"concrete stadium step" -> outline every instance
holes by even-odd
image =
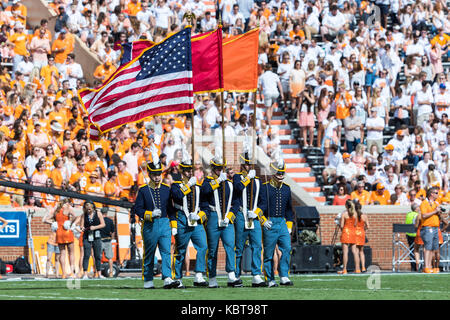
[[[290,171],[289,176],[294,179],[295,178],[306,178],[311,177],[310,173],[308,172],[302,171],[304,172],[291,172]]]
[[[301,149],[299,148],[283,148],[281,149],[283,153],[294,154],[299,154],[301,153]]]
[[[318,186],[316,182],[297,182],[298,185],[303,188],[310,188]]]
[[[298,140],[294,139],[290,138],[292,139],[280,139],[280,144],[283,145],[287,145],[291,144],[289,145],[295,144],[298,142],[296,141]]]
[[[284,161],[286,164],[286,165],[294,163],[302,163],[306,164],[306,158],[301,157],[293,158],[285,158],[284,156]]]
[[[306,177],[293,177],[292,179],[297,182],[299,183],[300,181],[300,183],[307,182],[311,182],[315,183],[316,179],[314,176],[310,176]]]
[[[287,125],[288,123],[288,119],[287,121],[284,117],[281,119],[274,119],[274,117],[272,117],[271,121],[271,125]]]
[[[304,190],[311,193],[319,193],[321,192],[321,188],[318,186],[314,187],[304,187]]]
[[[289,173],[309,173],[311,172],[311,168],[309,167],[294,167],[294,168],[286,166],[286,172]]]
[[[301,151],[300,146],[299,144],[280,144],[280,146],[282,150],[289,149],[296,149],[300,150],[299,152]]]
[[[280,129],[278,133],[280,134],[278,135],[291,135],[292,131],[291,129]]]
[[[295,158],[299,157],[306,158],[305,154],[304,153],[300,153],[294,154],[287,153],[283,155],[283,159],[290,158]]]
[[[286,168],[309,168],[311,169],[309,165],[310,164],[304,163],[286,163]]]
[[[315,200],[323,204],[325,204],[326,201],[326,197],[322,196],[321,196],[314,197]]]

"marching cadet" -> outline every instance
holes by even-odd
[[[260,198],[261,182],[256,176],[255,170],[251,169],[250,158],[248,151],[240,155],[241,168],[241,172],[234,175],[233,180],[233,184],[235,191],[235,196],[239,205],[239,209],[234,223],[235,227],[236,276],[239,280],[241,273],[241,265],[245,242],[248,238],[252,252],[251,271],[253,276],[252,281],[252,287],[262,287],[267,286],[266,282],[261,278],[262,272],[261,258],[262,244],[262,233],[259,221],[262,217],[262,210],[257,206]],[[254,219],[257,219],[255,224]]]
[[[153,279],[154,259],[156,248],[158,245],[162,260],[162,277],[165,289],[175,288],[179,286],[179,281],[174,281],[171,277],[171,229],[169,220],[169,216],[174,212],[170,197],[170,186],[161,182],[162,166],[157,154],[153,154],[153,163],[148,164],[147,168],[149,173],[150,181],[139,189],[135,203],[135,213],[140,217],[141,223],[141,231],[144,246],[143,267],[144,289],[154,289]]]
[[[285,163],[281,160],[270,164],[273,174],[269,182],[264,183],[261,192],[261,208],[264,214],[260,221],[263,226],[264,268],[269,287],[274,287],[279,286],[275,281],[273,266],[273,258],[275,247],[277,243],[281,252],[281,257],[279,262],[280,276],[280,284],[289,286],[294,284],[288,279],[288,274],[290,265],[291,245],[291,239],[290,235],[292,231],[293,221],[294,217],[292,208],[291,197],[291,190],[289,186],[283,182],[286,169]]]
[[[175,279],[179,279],[180,284],[178,288],[184,288],[182,281],[182,271],[189,242],[191,240],[197,252],[196,260],[194,286],[203,287],[208,286],[208,282],[203,278],[203,273],[206,273],[206,260],[207,246],[206,233],[203,224],[206,220],[206,213],[200,210],[200,189],[201,185],[197,184],[197,180],[193,175],[193,166],[190,160],[180,162],[179,166],[181,170],[181,181],[174,181],[171,187],[171,194],[176,212],[175,216],[171,222],[172,232],[176,240],[176,249],[174,254],[175,260]]]
[[[217,257],[219,239],[221,239],[226,253],[226,264],[225,268],[228,275],[228,281],[227,285],[231,287],[242,287],[242,280],[236,279],[235,272],[235,234],[233,225],[237,211],[236,202],[233,198],[233,184],[231,180],[227,179],[227,175],[223,170],[226,165],[223,160],[217,157],[212,159],[210,163],[211,167],[212,175],[205,178],[201,188],[201,210],[205,212],[207,216],[206,233],[207,233],[208,253],[207,263],[210,288],[218,288],[216,277]],[[223,194],[225,189],[225,198]]]

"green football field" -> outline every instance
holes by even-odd
[[[291,275],[294,286],[290,287],[264,288],[251,288],[251,277],[243,276],[244,287],[238,288],[226,288],[226,277],[218,277],[219,289],[198,288],[193,287],[193,277],[183,279],[186,289],[168,290],[162,289],[163,282],[159,279],[154,281],[157,289],[153,290],[143,290],[143,283],[141,279],[129,277],[112,279],[88,280],[9,279],[0,281],[0,300],[7,300],[110,300],[242,300],[372,300],[450,300],[450,273],[430,274],[409,274],[375,273],[358,275],[352,274],[345,275],[325,274]]]

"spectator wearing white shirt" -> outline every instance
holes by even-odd
[[[304,28],[305,30],[305,35],[307,40],[311,40],[312,39],[312,35],[315,35],[319,33],[320,29],[320,22],[317,15],[313,12],[313,7],[308,6],[306,9],[306,20]]]
[[[431,131],[427,132],[426,135],[425,139],[427,144],[428,144],[428,149],[432,152],[435,150],[437,150],[441,141],[445,141],[445,137],[444,133],[441,132],[443,131],[438,130],[439,122],[437,119],[432,122],[431,127]]]
[[[389,144],[393,146],[395,151],[399,153],[402,159],[406,157],[409,149],[410,147],[409,139],[405,139],[405,131],[407,130],[402,130],[400,129],[396,131],[396,133],[393,138],[388,141],[388,146]]]
[[[412,109],[411,100],[410,96],[404,94],[404,90],[400,86],[397,90],[397,94],[392,100],[391,107],[394,111],[394,125],[397,131],[402,125],[410,125],[410,119],[409,117],[411,113]]]
[[[395,147],[391,144],[389,144],[383,149],[387,152],[383,153],[383,161],[392,166],[398,174],[400,171],[401,165],[403,158],[399,152],[395,151]]]
[[[126,162],[126,168],[128,172],[132,175],[133,179],[133,181],[137,181],[138,171],[138,164],[139,152],[141,148],[139,144],[137,142],[133,142],[130,147],[130,151],[129,151],[124,155],[122,160]]]
[[[445,83],[441,83],[439,86],[439,90],[438,93],[434,94],[435,114],[438,119],[442,119],[442,114],[445,113],[448,115],[448,108],[450,104],[450,96],[447,92]]]
[[[61,68],[61,72],[64,76],[64,80],[69,80],[69,85],[70,89],[75,90],[77,87],[77,80],[82,79],[83,77],[83,71],[81,66],[79,63],[75,62],[75,54],[71,53],[67,55],[67,60],[66,64],[62,65]]]
[[[325,167],[322,173],[324,184],[334,184],[336,180],[336,170],[339,164],[343,162],[342,155],[338,150],[338,146],[334,144],[332,144],[330,148],[330,152],[328,156],[329,157],[326,157],[324,162],[325,166]]]
[[[443,160],[444,158],[444,153],[446,153],[446,145],[445,140],[441,140],[438,144],[438,148],[437,148],[433,151],[433,155],[432,158],[435,163],[439,165]]]
[[[239,6],[237,3],[233,5],[233,9],[228,16],[226,20],[225,19],[223,20],[224,24],[224,28],[227,28],[235,26],[236,22],[237,19],[241,19],[242,22],[246,21],[243,15],[239,10]]]
[[[201,28],[202,32],[205,32],[210,31],[215,29],[217,25],[217,22],[215,18],[211,17],[211,14],[208,10],[205,14],[204,18],[201,21]]]
[[[333,4],[330,9],[330,12],[323,18],[322,23],[321,34],[324,42],[327,40],[332,42],[340,30],[342,30],[345,24],[345,18],[342,13],[338,11],[337,5]]]
[[[431,156],[430,152],[426,151],[428,152],[424,152],[423,157],[423,159],[419,161],[417,165],[417,169],[419,172],[420,180],[423,181],[424,177],[423,175],[426,170],[428,170],[429,163],[430,164],[434,164],[433,160],[431,160]]]
[[[383,142],[383,132],[385,125],[385,123],[383,119],[377,115],[377,108],[371,108],[369,118],[366,119],[367,138],[367,146],[370,151],[372,143],[373,144],[377,145],[377,149],[378,153],[382,152]]]
[[[283,90],[279,76],[272,71],[272,64],[266,64],[264,68],[265,72],[259,77],[258,82],[258,87],[262,93],[264,97],[264,104],[267,109],[267,120],[269,124],[271,121],[274,103],[276,102],[279,96],[284,100],[284,95]]]
[[[34,67],[35,67],[33,62],[32,60],[33,57],[29,55],[24,55],[22,61],[18,63],[17,67],[17,71],[18,71],[23,74],[25,83],[26,82],[29,82],[29,77]]]
[[[417,125],[422,126],[423,122],[429,120],[429,117],[433,110],[432,109],[432,104],[434,101],[431,89],[426,81],[422,81],[422,90],[417,91],[416,94],[416,99],[418,107],[417,116]]]
[[[356,165],[351,161],[351,157],[349,153],[344,153],[342,156],[343,162],[338,165],[336,171],[336,175],[339,176],[344,176],[348,182],[352,183],[352,180],[356,178],[358,171]]]
[[[173,14],[172,11],[167,4],[165,0],[158,0],[157,4],[154,8],[153,11],[155,16],[154,19],[154,25],[160,28],[164,31],[162,32],[167,32],[169,28],[169,24],[170,18]]]

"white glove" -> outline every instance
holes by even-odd
[[[223,224],[225,227],[228,226],[229,222],[229,220],[226,216],[223,221]]]
[[[252,170],[249,171],[247,176],[249,179],[253,179],[256,175],[256,171],[252,169]]]
[[[56,221],[52,223],[51,225],[51,229],[54,233],[55,232],[58,230],[58,224]]]
[[[290,234],[292,233],[292,229],[290,228],[288,228],[289,235]]]
[[[63,226],[65,230],[70,230],[71,226],[71,222],[68,220],[64,222]]]
[[[249,210],[247,214],[247,216],[249,219],[253,219],[257,218],[257,215],[251,210]]]
[[[153,213],[152,211],[152,216],[153,218],[160,217],[161,217],[161,210],[159,209],[154,209]]]
[[[71,228],[71,229],[73,233],[75,238],[79,238],[81,234],[81,233],[78,229],[78,228],[74,223]]]
[[[225,172],[221,172],[220,176],[218,178],[218,182],[220,183],[227,180],[227,174]]]
[[[270,230],[272,226],[273,222],[272,224],[272,221],[267,220],[263,225],[263,226],[266,230]]]
[[[195,177],[191,177],[188,182],[189,183],[187,183],[189,187],[190,187],[194,186],[197,182],[197,179]]]
[[[189,219],[189,220],[194,221],[196,221],[200,219],[201,218],[197,215],[199,214],[191,213],[190,212]]]
[[[173,236],[177,235],[177,228],[171,228],[171,231]]]

